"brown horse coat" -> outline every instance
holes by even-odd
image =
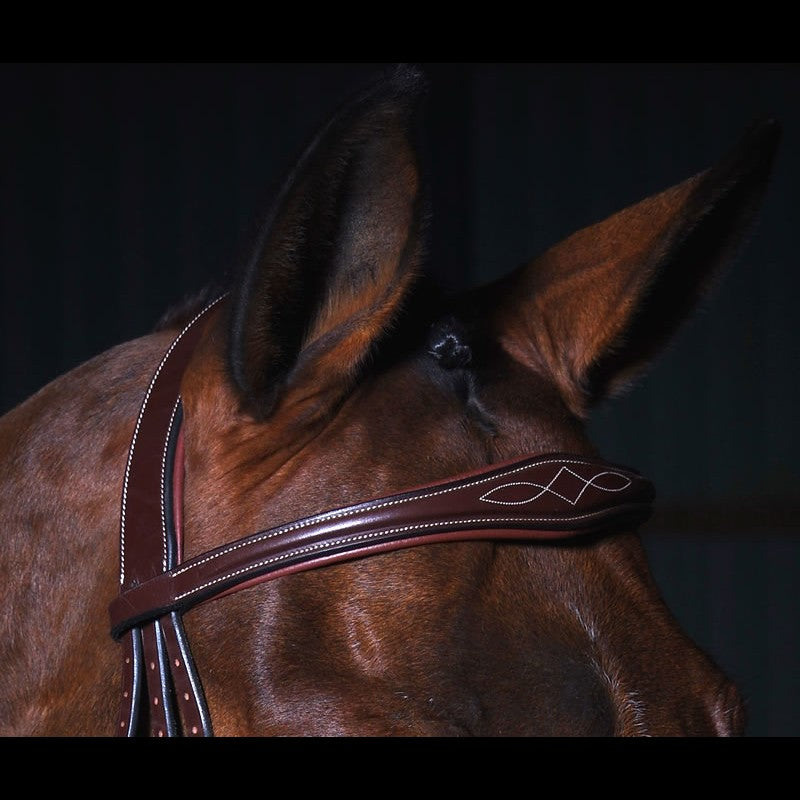
[[[423,83],[415,70],[401,69],[360,93],[320,131],[287,180],[252,252],[215,316],[184,377],[186,495],[184,509],[187,557],[283,522],[521,456],[555,452],[594,455],[583,424],[594,403],[620,389],[657,354],[734,251],[760,203],[777,141],[775,124],[759,124],[719,165],[574,234],[493,284],[452,297],[437,293],[424,276],[424,232],[429,217],[412,134]],[[744,713],[736,688],[681,631],[658,595],[635,530],[620,530],[613,535],[564,545],[484,542],[436,544],[287,576],[199,606],[184,619],[217,734],[406,735],[723,735],[743,732]],[[183,318],[179,313],[165,328],[114,348],[52,382],[0,420],[0,732],[6,735],[112,734],[120,698],[119,651],[108,631],[108,606],[118,590],[118,533],[122,479],[137,413],[149,380]]]

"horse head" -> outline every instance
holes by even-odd
[[[416,135],[425,82],[415,70],[401,67],[362,91],[336,113],[307,147],[278,194],[249,257],[208,317],[179,385],[183,409],[183,557],[190,560],[261,530],[525,458],[557,453],[599,459],[584,427],[594,405],[628,387],[659,354],[734,254],[759,206],[777,143],[776,124],[758,124],[718,165],[579,231],[487,286],[451,293],[440,291],[424,270],[430,216]],[[655,586],[635,524],[575,538],[531,542],[521,538],[436,542],[338,562],[257,583],[195,606],[183,617],[215,733],[222,735],[729,735],[743,732],[745,710],[735,686],[677,625]],[[101,420],[78,444],[63,429],[64,457],[81,464],[81,491],[64,489],[58,508],[74,511],[86,538],[70,547],[70,570],[83,575],[82,613],[65,614],[63,639],[97,651],[84,676],[94,689],[77,688],[61,659],[58,676],[69,710],[38,670],[49,703],[28,693],[25,708],[5,715],[21,731],[112,731],[118,699],[116,644],[108,637],[104,607],[116,593],[117,549],[108,521],[117,513],[119,477],[133,431],[133,408],[165,347],[199,306],[174,313],[156,333],[104,355],[6,416],[0,438],[8,457],[0,475],[7,498],[19,490],[21,460],[55,486],[64,460],[30,455],[50,445],[38,419],[55,398],[79,395],[71,416]],[[13,512],[17,530],[28,527],[55,502],[41,499],[39,509]],[[67,604],[76,582],[59,576],[47,603]],[[30,664],[20,641],[4,663]],[[23,694],[5,679],[6,708]],[[91,387],[106,385],[116,375],[116,393]],[[102,617],[86,631],[88,613]]]

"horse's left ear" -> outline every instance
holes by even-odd
[[[715,167],[613,215],[604,221],[579,231],[489,288],[494,295],[492,320],[500,340],[516,358],[552,375],[575,414],[583,415],[595,401],[621,391],[662,348],[699,301],[747,233],[761,203],[780,136],[778,124],[769,119],[753,127],[730,154]]]
[[[346,392],[367,354],[395,317],[414,276],[420,256],[421,201],[414,130],[415,113],[425,90],[423,77],[413,68],[400,66],[352,99],[331,119],[306,150],[278,196],[252,258],[241,273],[233,291],[228,356],[229,370],[246,410],[258,417],[266,417],[279,401],[305,403],[322,413]]]

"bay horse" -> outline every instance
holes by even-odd
[[[779,137],[775,121],[759,122],[719,164],[581,230],[486,286],[455,292],[440,292],[424,268],[429,214],[416,134],[426,83],[416,69],[401,66],[352,97],[315,136],[283,184],[250,254],[227,286],[170,312],[154,332],[121,344],[58,378],[0,419],[0,732],[6,736],[116,735],[319,736],[703,736],[743,734],[746,710],[736,687],[674,621],[650,573],[638,531],[654,501],[650,482],[631,469],[605,462],[586,436],[585,422],[596,403],[621,391],[651,363],[739,247],[765,192]]]

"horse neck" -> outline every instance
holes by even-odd
[[[152,335],[116,347],[56,379],[0,420],[0,529],[3,533],[3,547],[0,551],[0,583],[4,588],[4,601],[0,606],[0,628],[10,634],[0,636],[0,707],[9,709],[4,721],[13,733],[58,733],[60,724],[71,733],[85,724],[87,732],[97,732],[98,724],[89,711],[83,720],[65,720],[70,708],[94,709],[114,701],[105,695],[117,686],[117,647],[108,633],[107,604],[118,590],[119,552],[119,512],[125,464],[138,411],[149,380],[173,334]],[[48,686],[48,698],[39,697],[41,686]],[[35,727],[47,716],[48,730]],[[13,677],[25,674],[24,682]]]

